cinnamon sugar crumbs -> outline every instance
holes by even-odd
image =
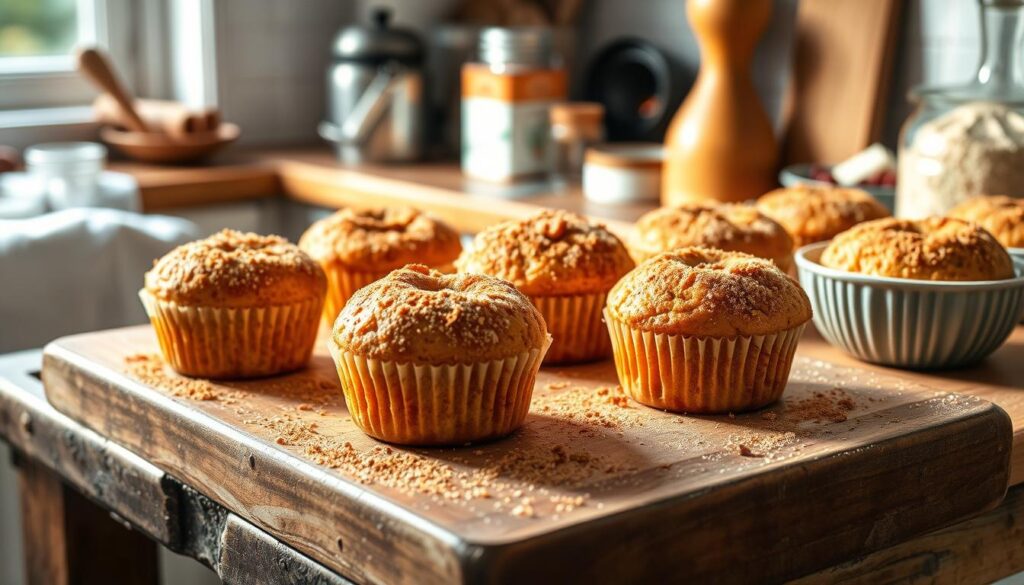
[[[810,397],[792,401],[787,401],[785,405],[785,415],[800,422],[807,421],[818,423],[828,422],[835,423],[847,421],[848,413],[856,408],[856,404],[852,397],[844,390],[838,386],[825,391],[815,391]]]
[[[259,392],[290,397],[290,401],[271,413],[250,410],[244,401],[235,411],[252,432],[360,483],[419,497],[424,503],[463,506],[478,514],[485,508],[485,518],[501,515],[527,520],[563,515],[582,507],[595,506],[586,490],[607,480],[617,480],[638,470],[639,461],[608,450],[589,448],[612,436],[624,437],[629,431],[663,423],[700,421],[703,417],[661,415],[630,401],[620,386],[585,387],[564,381],[552,382],[534,395],[531,419],[519,440],[502,443],[498,449],[485,444],[467,449],[408,449],[379,444],[352,443],[337,433],[338,425],[319,425],[317,415],[340,413],[341,395],[336,382],[316,376],[287,376],[259,380]],[[733,426],[739,431],[718,445],[696,442],[709,458],[738,454],[754,466],[784,458],[810,431],[795,425],[804,422],[841,422],[858,406],[855,397],[838,387],[822,390],[786,401],[769,412],[711,420],[715,426]],[[139,354],[125,359],[130,374],[147,384],[165,389],[170,394],[199,400],[206,390],[218,400],[251,396],[248,384],[185,379],[166,368],[158,355]],[[742,423],[754,418],[756,426]]]
[[[582,387],[576,387],[564,392],[551,392],[536,396],[531,407],[532,411],[551,416],[581,425],[580,434],[590,434],[600,428],[615,430],[643,425],[645,418],[632,404],[622,388],[618,386],[614,388],[604,387],[595,390]],[[548,391],[557,391],[569,386],[563,381],[546,385]]]
[[[125,362],[128,374],[145,384],[151,386],[157,386],[168,390],[172,396],[202,401],[218,400],[222,398],[216,387],[208,380],[187,378],[167,372],[167,367],[159,355],[153,354],[134,354],[126,357]]]
[[[754,453],[748,446],[744,444],[740,444],[738,447],[740,455],[746,457],[760,457],[763,455],[756,453]]]

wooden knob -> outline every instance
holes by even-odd
[[[117,76],[111,63],[101,51],[95,48],[86,48],[79,52],[77,58],[78,69],[100,89],[106,92],[115,100],[122,110],[124,125],[131,130],[141,132],[148,132],[149,128],[136,111],[133,105],[131,96]]]

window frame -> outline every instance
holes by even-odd
[[[62,108],[87,105],[96,93],[75,70],[73,55],[32,57],[12,58],[6,71],[0,69],[0,112],[9,112],[13,110],[40,110],[48,108]],[[127,83],[131,84],[134,80],[133,38],[134,3],[129,0],[77,0],[79,15],[79,39],[81,44],[94,44],[105,48],[117,64]]]

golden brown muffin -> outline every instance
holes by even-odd
[[[801,184],[793,187],[778,189],[762,196],[757,202],[757,210],[780,224],[788,231],[794,242],[794,250],[808,244],[831,239],[836,235],[862,222],[891,216],[885,207],[867,192],[860,189]]]
[[[452,264],[462,250],[458,233],[446,223],[410,207],[394,207],[366,210],[343,209],[313,224],[300,238],[299,246],[321,264],[328,277],[329,290],[324,309],[324,320],[331,325],[348,298],[358,289],[382,277],[392,270],[410,263],[421,263],[440,270],[453,271]]]
[[[715,205],[687,204],[682,206],[661,208],[647,213],[636,222],[634,235],[630,242],[630,250],[637,262],[641,262],[659,253],[682,247],[703,246],[725,250],[743,252],[771,260],[784,271],[788,270],[792,263],[793,240],[783,227],[754,208],[748,205],[726,204]]]
[[[326,279],[319,265],[284,238],[225,230],[208,238],[179,247],[160,259],[145,276],[145,287],[139,294],[152,322],[165,360],[181,374],[211,378],[233,378],[271,375],[300,368],[308,362],[316,336],[319,317],[326,289]]]
[[[997,196],[980,196],[967,200],[954,207],[947,216],[967,221],[975,222],[988,231],[1004,246],[1008,248],[1024,248],[1024,199],[1001,195]]]
[[[464,363],[502,359],[542,346],[547,335],[544,319],[524,295],[508,282],[496,278],[475,274],[446,275],[421,265],[409,265],[358,291],[342,311],[334,327],[333,337],[338,347],[369,358],[390,361],[441,364]]]
[[[445,275],[421,265],[409,265],[356,292],[338,317],[328,345],[339,372],[347,406],[355,422],[369,435],[387,441],[412,445],[457,444],[506,435],[522,424],[529,409],[534,380],[549,341],[543,318],[524,295],[509,283],[493,277],[474,274]]]
[[[622,242],[602,225],[570,212],[554,210],[544,210],[524,220],[504,222],[480,232],[475,238],[473,249],[463,253],[456,263],[460,272],[486,274],[510,281],[526,295],[571,295],[609,290],[621,276],[633,268],[634,263]]]
[[[522,221],[511,221],[496,225],[478,234],[473,249],[465,251],[456,263],[460,272],[486,274],[509,281],[530,298],[543,315],[554,340],[545,360],[549,363],[579,362],[602,358],[610,354],[611,347],[601,316],[607,291],[635,265],[623,243],[603,226],[578,215],[564,211],[544,210]]]
[[[798,340],[811,315],[810,301],[798,284],[769,261],[743,253],[698,247],[688,247],[656,255],[629,273],[610,291],[605,315],[612,338],[617,371],[621,385],[636,401],[659,408],[685,412],[726,412],[758,408],[775,401],[783,394]]]
[[[180,246],[154,263],[154,267],[145,274],[145,289],[157,299],[181,304],[214,307],[244,307],[287,304],[307,300],[312,296],[323,296],[326,289],[326,279],[319,265],[297,247],[279,236],[265,236],[228,230],[224,230],[205,239]]]
[[[939,281],[979,281],[1011,278],[1013,274],[1012,262],[1007,252],[992,235],[979,226],[959,219],[933,217],[920,220],[882,219],[864,223],[838,235],[826,248],[821,257],[821,264],[827,267],[876,276]]]

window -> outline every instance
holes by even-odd
[[[129,59],[129,36],[132,0],[0,0],[0,110],[34,109],[87,105],[95,93],[74,70],[74,51],[77,46],[97,45],[107,48],[122,74],[130,79],[134,64]]]

